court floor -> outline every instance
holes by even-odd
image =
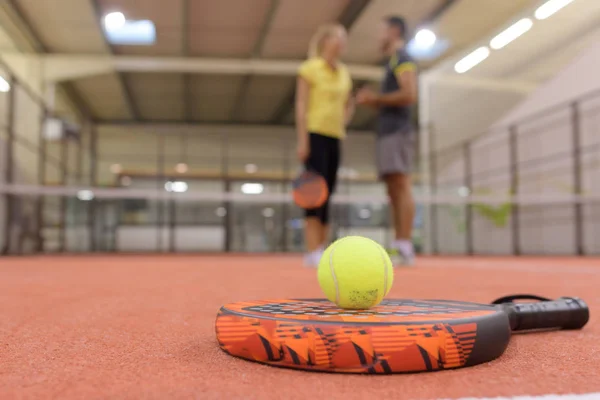
[[[181,255],[47,256],[0,259],[0,398],[121,399],[281,399],[362,399],[366,398],[423,399],[590,393],[586,398],[600,398],[600,322],[595,312],[600,306],[600,258],[526,258],[430,257],[420,259],[416,268],[397,270],[390,297],[441,298],[481,302],[489,302],[500,296],[518,293],[532,293],[552,298],[567,295],[583,297],[591,308],[591,318],[584,330],[514,335],[506,353],[498,360],[468,369],[407,375],[375,376],[324,374],[274,368],[232,358],[219,349],[214,332],[215,314],[222,304],[235,301],[268,298],[321,296],[314,269],[302,268],[300,257],[290,255]]]

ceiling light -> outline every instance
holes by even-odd
[[[187,172],[188,172],[188,165],[185,163],[178,163],[175,167],[176,172],[179,173],[183,174]]]
[[[188,184],[186,182],[180,181],[175,181],[173,182],[170,181],[166,182],[164,187],[167,192],[182,193],[187,192],[188,188]]]
[[[218,207],[215,211],[215,215],[219,217],[225,217],[227,215],[227,211],[225,207]]]
[[[10,84],[2,77],[0,77],[0,92],[9,92],[10,90]]]
[[[153,45],[156,41],[156,28],[153,22],[149,20],[142,20],[138,21],[126,21],[122,26],[106,28],[106,36],[109,43],[117,45]]]
[[[551,16],[561,9],[569,4],[574,0],[549,0],[544,4],[537,9],[535,13],[535,17],[539,20],[543,20]]]
[[[247,194],[260,194],[263,192],[264,188],[262,184],[258,183],[246,183],[242,184],[241,189],[242,193]]]
[[[460,197],[468,197],[470,194],[470,189],[467,187],[463,186],[458,189],[458,193]]]
[[[119,164],[113,164],[112,166],[111,164],[110,171],[114,174],[120,174],[122,171],[122,166]]]
[[[490,43],[491,47],[496,50],[500,49],[504,47],[521,36],[525,33],[530,30],[533,25],[533,21],[528,18],[524,18],[514,24],[493,38]]]
[[[246,173],[251,174],[257,173],[258,169],[257,165],[253,164],[246,164],[245,169]]]
[[[435,33],[428,29],[420,29],[415,36],[415,43],[418,47],[423,48],[428,48],[432,47],[435,43],[437,39]]]
[[[82,201],[90,201],[94,199],[94,194],[92,191],[88,190],[79,190],[77,194],[77,198]]]
[[[371,210],[367,209],[369,208],[364,208],[359,210],[359,218],[362,219],[369,219],[371,216],[372,215]]]
[[[275,210],[274,209],[269,207],[270,208],[264,208],[262,211],[262,215],[266,218],[270,218],[274,216],[275,212]]]
[[[458,73],[464,73],[468,71],[477,65],[485,60],[489,56],[490,52],[489,48],[484,46],[479,48],[468,55],[455,64],[455,71]]]
[[[117,30],[123,27],[126,23],[126,19],[123,13],[119,12],[113,12],[108,14],[104,18],[104,24],[107,31],[112,31]]]

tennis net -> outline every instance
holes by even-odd
[[[240,182],[227,187],[220,181],[204,186],[178,181],[168,181],[140,187],[108,187],[104,188],[24,185],[0,185],[0,248],[11,255],[44,252],[298,252],[303,250],[303,211],[294,205],[286,183],[271,184]],[[466,187],[449,187],[434,193],[415,188],[416,210],[413,239],[419,251],[430,253],[463,254],[600,254],[600,194],[559,194],[475,195]],[[394,236],[387,197],[380,185],[373,185],[357,193],[340,188],[332,200],[331,217],[333,238],[354,234],[370,237],[382,243],[389,243]]]

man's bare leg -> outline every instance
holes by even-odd
[[[400,173],[387,175],[385,179],[390,199],[390,206],[394,224],[395,236],[395,241],[391,246],[402,254],[405,263],[412,263],[414,256],[414,251],[412,243],[412,233],[415,210],[415,206],[412,191],[410,176]]]
[[[321,245],[323,232],[323,225],[318,217],[307,217],[305,223],[305,238],[306,248],[308,252],[317,251]]]

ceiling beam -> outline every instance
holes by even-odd
[[[260,58],[265,42],[275,18],[276,13],[281,3],[281,0],[272,0],[266,14],[264,23],[263,23],[258,37],[254,45],[250,58],[255,59]],[[231,119],[238,122],[241,118],[242,107],[252,78],[252,74],[246,74],[243,79],[238,91],[232,112]]]
[[[272,125],[259,122],[252,122],[240,124],[232,121],[228,122],[210,123],[197,121],[187,122],[180,120],[150,120],[136,121],[125,119],[127,120],[98,120],[94,121],[96,126],[100,129],[109,128],[116,128],[124,126],[134,129],[148,129],[154,131],[164,128],[172,129],[176,127],[179,128],[192,127],[214,132],[238,130],[259,129],[262,131],[269,131],[281,129],[289,129],[293,135],[293,126],[289,124]],[[358,129],[348,129],[350,135],[354,134],[371,133],[366,131],[364,132]]]
[[[444,0],[441,4],[430,12],[420,23],[418,27],[426,25],[432,23],[439,18],[448,11],[450,7],[459,2],[456,0]]]
[[[352,0],[344,10],[337,21],[341,24],[349,31],[358,18],[366,8],[370,4],[371,0]],[[272,121],[280,124],[292,111],[294,107],[295,97],[295,82],[290,88],[284,100],[274,114]],[[380,80],[379,75],[377,78],[373,77],[364,80]],[[376,73],[381,74],[380,69]],[[353,78],[358,78],[354,75],[353,73]]]
[[[58,82],[113,72],[141,72],[237,75],[295,76],[302,60],[273,60],[251,59],[227,59],[195,57],[164,57],[142,56],[107,55],[48,54],[39,56],[44,65],[44,80]],[[348,68],[354,79],[378,82],[381,78],[382,70],[379,66],[349,64]]]
[[[130,113],[134,119],[139,120],[140,118],[140,113],[131,90],[123,74],[118,73],[118,79],[120,83],[125,99],[125,101],[129,109]],[[94,11],[96,23],[102,37],[106,45],[110,52],[114,55],[115,53],[114,47],[110,44],[104,33],[104,30],[101,23],[102,19],[102,11],[99,4],[98,0],[89,0],[91,4]]]
[[[8,29],[7,31],[11,37],[15,40],[17,47],[28,52],[47,54],[48,50],[39,34],[28,20],[18,4],[13,0],[9,0],[4,2],[0,5],[6,13],[9,20],[3,22],[3,26]],[[84,101],[71,83],[66,82],[57,87],[58,95],[62,95],[78,115],[83,118],[92,118],[91,107]]]

